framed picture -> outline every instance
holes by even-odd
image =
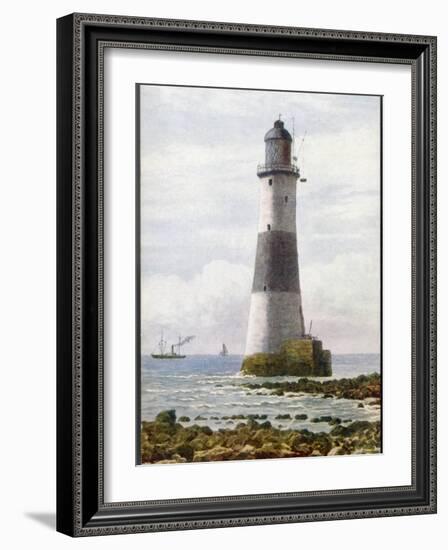
[[[436,37],[83,14],[74,14],[58,19],[58,168],[58,451],[57,530],[77,536],[432,513],[436,512]]]

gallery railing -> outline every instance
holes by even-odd
[[[267,175],[271,173],[290,173],[294,174],[298,177],[300,176],[299,167],[294,164],[283,164],[271,163],[269,164],[259,164],[257,167],[257,175],[261,177],[262,176]]]

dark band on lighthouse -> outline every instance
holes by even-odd
[[[300,293],[299,274],[297,258],[297,239],[295,233],[283,231],[268,231],[258,235],[255,267],[252,292],[257,292],[264,291],[265,288],[270,291],[285,292],[293,292]]]

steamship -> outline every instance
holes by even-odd
[[[163,338],[163,331],[158,345],[160,353],[151,354],[151,357],[157,359],[182,359],[187,356],[181,353],[181,347],[185,344],[193,340],[194,336],[188,336],[183,339],[180,335],[176,344],[172,344],[169,352],[166,351],[167,345],[167,341]]]

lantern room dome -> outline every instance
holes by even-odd
[[[264,138],[264,141],[279,139],[287,140],[287,141],[291,142],[292,138],[290,134],[284,127],[284,123],[281,119],[274,121],[274,126],[267,132]]]

